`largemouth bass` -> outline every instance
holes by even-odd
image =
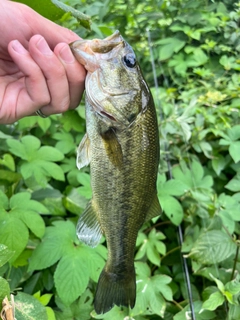
[[[93,247],[99,243],[101,236],[105,234],[108,250],[108,256],[106,264],[100,275],[95,295],[94,304],[95,311],[99,314],[107,312],[115,305],[133,308],[136,300],[136,281],[134,265],[134,256],[137,234],[144,222],[160,214],[161,210],[157,196],[156,182],[159,160],[159,139],[156,113],[151,93],[142,75],[133,50],[129,44],[124,40],[117,30],[113,35],[103,40],[81,40],[73,42],[70,47],[77,60],[84,65],[88,72],[86,79],[86,117],[87,133],[78,147],[77,164],[79,169],[90,163],[92,198],[79,220],[77,226],[77,234],[80,240],[86,244]]]

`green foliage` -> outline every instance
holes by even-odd
[[[77,170],[75,150],[85,132],[85,120],[83,103],[78,109],[44,119],[37,117],[28,117],[12,125],[0,127],[0,300],[21,288],[16,297],[20,301],[25,299],[36,307],[31,315],[33,319],[66,320],[114,319],[119,320],[140,320],[149,319],[184,320],[192,318],[181,256],[186,257],[189,269],[195,320],[240,320],[240,262],[239,258],[240,220],[240,96],[239,56],[240,48],[240,3],[228,0],[209,2],[201,0],[140,1],[132,0],[127,2],[106,0],[102,2],[69,0],[69,4],[92,18],[92,32],[80,27],[75,18],[60,14],[54,17],[60,24],[76,31],[83,38],[105,37],[117,28],[135,49],[145,77],[151,88],[158,113],[161,149],[161,154],[158,181],[158,196],[163,209],[162,216],[144,224],[139,233],[136,246],[137,300],[133,310],[116,307],[104,315],[96,315],[93,309],[93,299],[99,274],[105,262],[107,253],[104,240],[97,248],[91,249],[78,242],[75,233],[76,222],[91,197],[89,169]],[[150,47],[154,62],[158,88],[154,84]],[[178,228],[180,224],[184,234],[183,245],[178,240]],[[25,319],[19,302],[18,319]],[[48,6],[49,13],[61,10]],[[42,10],[47,2],[39,1]]]

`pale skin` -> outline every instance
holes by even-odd
[[[76,60],[70,50],[68,43],[81,39],[75,33],[52,22],[46,19],[28,7],[22,4],[6,0],[0,0],[0,28],[1,32],[0,41],[0,124],[7,124],[12,123],[24,117],[32,115],[39,109],[46,115],[61,113],[77,107],[81,99],[84,90],[85,70]]]

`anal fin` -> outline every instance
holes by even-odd
[[[153,200],[149,209],[146,216],[145,221],[146,222],[151,219],[161,214],[162,212],[162,210],[156,193],[155,196],[154,195]]]
[[[100,224],[98,220],[96,212],[92,203],[92,201],[90,201],[87,206],[85,210],[80,217],[78,222],[77,225],[77,235],[80,241],[91,247],[96,247],[100,241],[102,234],[102,232]]]

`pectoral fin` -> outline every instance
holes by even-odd
[[[122,166],[123,162],[123,158],[122,149],[120,144],[113,129],[110,128],[107,132],[101,134],[103,140],[106,153],[109,159],[113,165],[119,168]]]
[[[146,222],[151,219],[161,214],[162,212],[162,211],[157,195],[155,195],[153,199],[152,203],[148,211],[146,216],[145,221]]]
[[[100,223],[99,223],[96,211],[92,203],[92,201],[90,201],[87,206],[85,210],[82,214],[78,222],[77,227],[77,235],[80,241],[81,241],[87,245],[93,247],[97,246],[100,241],[102,234]]]
[[[77,159],[76,163],[79,170],[83,167],[88,165],[89,164],[91,160],[91,156],[90,141],[88,137],[87,133],[86,133],[83,138],[79,145],[78,149],[77,150]]]

